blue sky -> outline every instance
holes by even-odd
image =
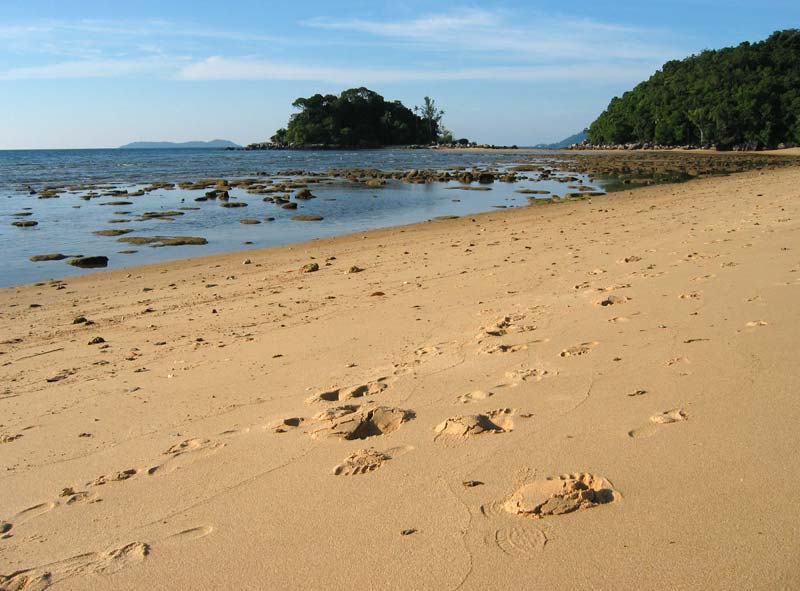
[[[743,1],[735,0],[500,2],[424,2],[324,1],[269,2],[250,0],[138,0],[130,3],[113,0],[0,0],[0,149],[29,148],[112,147],[135,140],[186,140],[222,138],[244,143],[267,139],[292,113],[291,102],[297,97],[363,85],[413,107],[429,94],[445,109],[445,125],[457,135],[483,142],[526,145],[561,139],[586,127],[611,99],[647,77],[664,62],[706,49],[763,39],[775,30],[800,26],[800,3],[780,0]]]

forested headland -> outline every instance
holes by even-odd
[[[800,145],[800,29],[778,31],[764,41],[755,43],[744,42],[735,47],[705,51],[682,60],[669,61],[649,79],[619,97],[613,98],[607,108],[588,128],[589,142],[594,145],[623,144],[635,143],[668,146],[715,146],[720,149],[744,148],[751,149],[778,147],[782,145]]]

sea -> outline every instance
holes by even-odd
[[[98,194],[122,189],[132,192],[153,182],[171,182],[251,178],[285,179],[310,173],[325,173],[331,169],[358,168],[390,171],[504,168],[520,164],[547,165],[579,179],[578,183],[603,191],[602,182],[569,171],[569,160],[554,152],[410,150],[308,151],[237,151],[202,149],[99,149],[91,150],[0,150],[0,287],[39,282],[95,271],[77,268],[60,261],[32,262],[30,256],[59,252],[69,256],[108,256],[110,269],[181,259],[190,257],[296,243],[325,237],[426,221],[443,216],[460,216],[529,205],[529,196],[515,192],[520,188],[550,191],[545,197],[573,192],[566,183],[552,180],[525,180],[515,183],[494,182],[489,191],[452,190],[458,182],[415,184],[392,180],[379,189],[341,179],[310,185],[316,199],[299,202],[298,210],[287,210],[238,188],[231,191],[231,199],[246,202],[248,207],[224,209],[215,201],[195,202],[206,190],[160,189],[128,199],[123,195],[84,199],[90,184]],[[208,244],[156,248],[146,245],[133,246],[92,232],[106,229],[132,230],[125,236],[193,236],[206,238]],[[182,214],[169,220],[140,217],[145,212],[183,209]],[[298,214],[322,216],[322,221],[304,222],[290,219]],[[56,198],[41,199],[41,189],[58,186]],[[16,227],[14,221],[36,220],[34,227]],[[243,218],[258,219],[262,223],[247,225],[240,223]],[[124,205],[108,205],[120,201],[130,201]]]

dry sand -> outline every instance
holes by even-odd
[[[299,245],[93,274],[57,283],[0,290],[0,453],[1,589],[170,589],[784,589],[800,587],[800,495],[797,441],[800,395],[800,167],[644,189],[580,202],[538,206],[310,242]],[[310,261],[320,264],[317,273],[298,272]],[[81,315],[94,323],[72,324]]]

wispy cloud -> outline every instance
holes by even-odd
[[[285,64],[253,59],[230,59],[216,56],[187,65],[180,70],[179,78],[186,80],[283,80],[316,81],[351,84],[427,81],[480,80],[531,81],[577,79],[582,80],[622,81],[643,76],[647,71],[640,66],[612,66],[596,63],[565,65],[521,66],[506,66],[467,68],[432,69],[406,68],[351,68],[306,66],[299,64]]]
[[[258,32],[218,29],[198,25],[161,20],[133,22],[98,20],[55,21],[0,25],[0,65],[1,80],[144,77],[185,80],[296,80],[359,84],[382,82],[470,80],[538,81],[543,80],[578,80],[637,81],[666,59],[676,57],[676,49],[658,43],[657,32],[614,23],[565,16],[527,17],[496,10],[469,9],[429,14],[406,20],[333,19],[321,17],[302,22],[291,38]],[[276,50],[302,46],[304,50],[313,45],[321,50],[299,52],[293,63],[277,58]],[[375,51],[348,52],[343,66],[343,55],[333,49],[340,45],[365,46]],[[401,49],[378,65],[379,50],[387,44]],[[11,54],[28,59],[1,59]]]
[[[176,65],[159,59],[100,59],[96,60],[76,60],[43,65],[15,68],[0,72],[0,80],[30,80],[63,79],[118,78],[133,76],[152,75],[159,73],[165,75],[175,70]]]
[[[515,59],[521,57],[529,60],[588,59],[661,59],[673,51],[657,42],[654,30],[567,16],[539,16],[524,22],[516,21],[501,11],[468,10],[452,13],[427,15],[405,21],[384,21],[355,18],[347,19],[317,18],[303,22],[305,26],[318,29],[346,31],[416,44],[428,50],[453,53],[510,52]]]
[[[437,37],[446,32],[459,32],[471,29],[480,29],[500,25],[500,19],[498,13],[475,9],[471,9],[457,13],[439,14],[433,14],[405,21],[381,21],[358,19],[335,19],[320,17],[301,23],[314,28],[356,31],[382,36],[418,38],[424,38]]]

